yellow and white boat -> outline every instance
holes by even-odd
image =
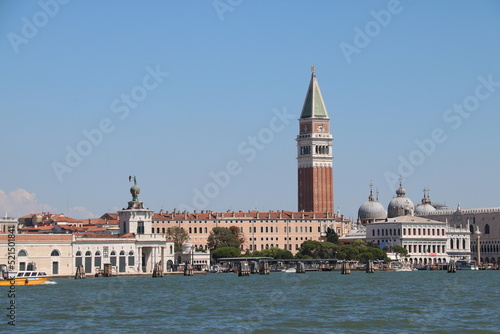
[[[20,271],[18,272],[9,272],[8,275],[1,275],[3,276],[0,280],[0,286],[19,285],[38,285],[46,282],[52,278],[42,271]]]

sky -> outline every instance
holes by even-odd
[[[131,200],[129,175],[135,175],[142,192],[139,197],[151,210],[297,210],[297,182],[296,139],[300,115],[313,64],[329,115],[333,134],[335,209],[349,218],[356,219],[359,206],[367,199],[371,181],[385,207],[395,194],[400,174],[408,197],[419,204],[425,187],[429,187],[432,201],[467,208],[499,206],[500,118],[500,1],[376,1],[286,0],[144,1],[51,0],[29,1],[4,0],[0,2],[0,108],[2,124],[0,135],[0,214],[17,217],[36,212],[63,213],[75,218],[92,218],[121,209]]]

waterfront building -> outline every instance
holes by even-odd
[[[316,77],[313,66],[312,71],[311,78],[299,121],[300,130],[296,140],[297,144],[298,176],[298,211],[315,212],[334,212],[334,197],[332,156],[332,145],[333,137],[330,132],[330,121]]]
[[[406,192],[400,179],[400,185],[396,192],[396,196],[390,202],[388,206],[388,215],[386,219],[366,220],[366,240],[390,251],[392,246],[398,245],[404,247],[408,252],[408,257],[403,260],[415,266],[434,265],[444,264],[452,260],[464,259],[470,261],[471,256],[470,227],[466,221],[452,221],[432,219],[427,216],[414,216],[414,206],[412,200],[406,197]],[[363,221],[363,218],[374,217],[368,214],[374,211],[373,196],[370,191],[369,201],[360,205],[358,221]],[[428,207],[432,205],[426,188],[422,204],[418,206],[415,212],[429,213],[438,212],[433,208]],[[360,236],[363,230],[359,229],[351,238]],[[382,212],[377,205],[378,211],[382,218]],[[394,254],[388,253],[394,258]]]
[[[241,211],[214,212],[209,210],[199,212],[180,212],[175,210],[171,212],[161,212],[153,216],[152,231],[156,234],[165,235],[169,228],[178,227],[182,228],[189,234],[190,242],[198,249],[207,249],[208,236],[214,227],[226,227],[235,226],[239,228],[240,236],[245,241],[241,246],[242,251],[250,251],[261,250],[276,247],[289,250],[295,254],[299,249],[302,243],[307,240],[322,240],[326,235],[327,227],[331,228],[341,237],[350,232],[351,222],[342,216],[336,216],[329,213],[311,212],[273,211],[266,212],[252,211],[245,212]]]
[[[449,226],[446,222],[442,222],[425,218],[408,215],[406,216],[395,217],[366,225],[366,241],[375,243],[383,249],[386,245],[389,249],[396,245],[404,247],[408,252],[408,257],[403,260],[415,266],[432,265],[437,265],[447,263],[450,259],[454,260],[463,259],[470,261],[470,240],[468,230],[468,226]],[[460,236],[460,243],[454,248],[449,248],[450,241]]]
[[[500,207],[480,208],[462,209],[460,203],[455,210],[437,210],[433,212],[420,215],[430,219],[447,222],[452,225],[461,226],[468,226],[468,235],[470,239],[470,249],[472,253],[472,259],[478,262],[478,236],[477,231],[481,232],[479,245],[480,257],[480,263],[487,264],[500,264]],[[449,242],[449,247],[457,248],[463,240],[463,236],[457,233]]]
[[[199,271],[204,270],[209,268],[211,262],[210,250],[201,250],[200,248],[196,248],[191,242],[187,242],[182,245],[182,250],[178,252],[175,252],[175,263],[176,267],[180,270],[178,266],[186,263],[190,263],[195,269]]]
[[[99,234],[86,232],[80,233],[76,230],[69,234],[65,233],[31,233],[20,229],[21,234],[16,234],[14,239],[16,259],[15,270],[41,270],[56,276],[70,276],[74,275],[78,266],[83,265],[86,274],[93,275],[103,270],[105,264],[111,264],[118,275],[152,273],[155,264],[161,263],[164,269],[172,268],[174,261],[174,242],[166,240],[165,235],[152,234],[152,211],[144,208],[143,203],[138,200],[138,186],[133,186],[132,191],[133,199],[128,204],[127,208],[119,211],[117,215],[121,228],[121,234]],[[0,234],[0,263],[7,263],[8,253],[8,234]],[[56,224],[47,227],[53,229]]]

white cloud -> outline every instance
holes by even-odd
[[[0,216],[4,216],[6,214],[11,217],[19,217],[27,215],[31,213],[49,212],[54,213],[60,213],[62,212],[55,207],[47,204],[38,203],[37,198],[35,193],[31,193],[24,189],[17,189],[8,193],[0,189]],[[90,218],[95,218],[94,214],[83,206],[76,206],[71,208],[70,208],[68,213],[70,217],[79,219]]]

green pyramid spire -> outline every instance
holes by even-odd
[[[312,71],[311,78],[307,93],[300,118],[328,118],[328,115],[316,77],[313,65],[311,69]]]

